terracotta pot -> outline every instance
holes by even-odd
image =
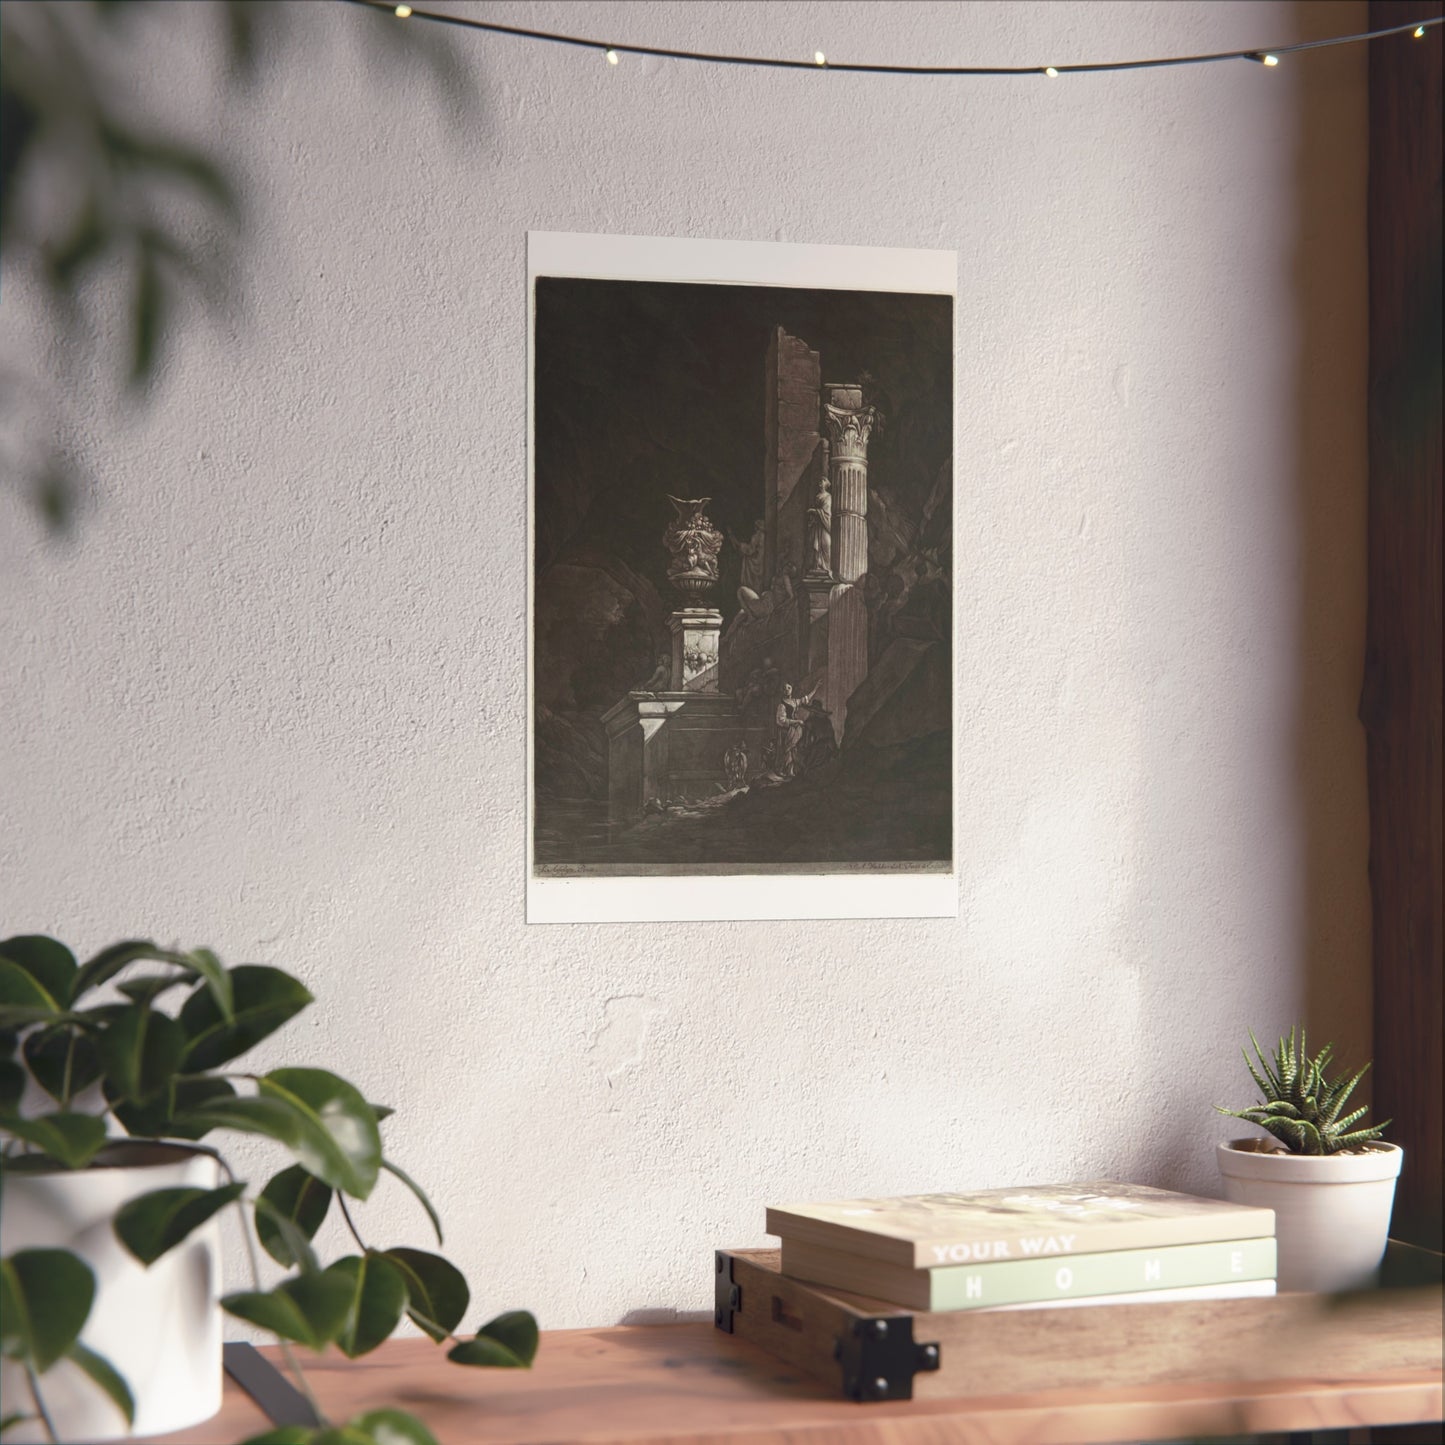
[[[96,1276],[96,1296],[80,1341],[106,1357],[127,1382],[136,1405],[133,1434],[146,1436],[180,1429],[206,1421],[219,1410],[222,1394],[219,1225],[215,1217],[147,1269],[123,1248],[110,1223],[127,1200],[155,1189],[188,1186],[217,1188],[219,1168],[213,1157],[181,1145],[122,1141],[105,1147],[90,1166],[83,1169],[6,1167],[0,1218],[0,1251],[7,1255],[25,1248],[67,1248],[85,1260]],[[106,1441],[127,1437],[124,1417],[100,1388],[71,1363],[62,1359],[40,1378],[41,1394],[62,1441]],[[6,1360],[0,1368],[0,1395],[9,1410],[31,1409],[22,1366]],[[46,1439],[38,1420],[6,1432],[6,1444]]]
[[[1396,1145],[1375,1140],[1358,1153],[1312,1156],[1279,1152],[1271,1139],[1248,1138],[1218,1144],[1217,1155],[1226,1198],[1234,1202],[1269,1208],[1276,1213],[1279,1290],[1334,1292],[1368,1285],[1384,1254],[1403,1151]]]

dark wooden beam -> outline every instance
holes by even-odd
[[[1437,28],[1418,41],[1406,35],[1369,45],[1369,450],[1367,647],[1360,711],[1367,736],[1372,904],[1375,1118],[1394,1118],[1386,1134],[1406,1150],[1392,1228],[1396,1236],[1437,1249],[1442,1248],[1442,939],[1442,465],[1442,32]],[[1371,29],[1440,16],[1440,0],[1371,0]]]

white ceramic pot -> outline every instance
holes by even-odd
[[[1234,1202],[1269,1208],[1276,1214],[1279,1290],[1330,1292],[1366,1286],[1384,1254],[1403,1151],[1396,1145],[1374,1140],[1360,1153],[1313,1156],[1274,1152],[1273,1140],[1249,1138],[1220,1143],[1216,1150],[1226,1198]]]
[[[155,1189],[187,1186],[218,1187],[218,1166],[213,1157],[182,1146],[135,1141],[107,1145],[91,1166],[74,1172],[59,1167],[38,1173],[6,1169],[0,1208],[0,1254],[27,1248],[67,1248],[86,1260],[96,1276],[96,1296],[80,1341],[107,1358],[126,1380],[135,1402],[134,1435],[158,1434],[202,1423],[219,1411],[222,1392],[219,1223],[214,1217],[147,1269],[123,1248],[110,1225],[117,1210],[131,1198]],[[124,1417],[104,1393],[69,1361],[61,1360],[40,1378],[41,1394],[62,1441],[108,1441],[128,1436]],[[7,1360],[0,1367],[0,1394],[7,1410],[31,1408],[22,1366]],[[45,1440],[43,1428],[35,1420],[6,1433],[6,1444]]]

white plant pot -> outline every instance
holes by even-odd
[[[213,1218],[147,1269],[123,1248],[110,1225],[118,1209],[131,1198],[156,1189],[189,1186],[213,1189],[219,1184],[217,1161],[184,1146],[138,1142],[109,1144],[86,1170],[6,1171],[0,1207],[0,1252],[7,1255],[26,1248],[67,1248],[85,1260],[96,1276],[96,1296],[80,1341],[106,1357],[127,1382],[135,1402],[134,1435],[150,1435],[181,1429],[206,1421],[220,1409],[222,1392],[219,1222]],[[60,1360],[39,1379],[42,1397],[62,1442],[105,1441],[128,1437],[124,1417],[104,1392],[69,1361]],[[7,1410],[32,1410],[22,1365],[6,1360],[0,1367],[0,1394]],[[6,1443],[43,1441],[46,1437],[38,1420],[6,1432]]]
[[[1403,1151],[1396,1145],[1374,1140],[1362,1152],[1315,1156],[1274,1152],[1272,1139],[1248,1138],[1218,1144],[1217,1153],[1226,1199],[1275,1211],[1278,1259],[1277,1287],[1283,1291],[1333,1292],[1366,1286],[1384,1254]]]

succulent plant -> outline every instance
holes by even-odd
[[[1251,1030],[1250,1038],[1263,1073],[1256,1069],[1247,1051],[1243,1050],[1247,1066],[1264,1099],[1242,1111],[1215,1106],[1221,1113],[1257,1124],[1279,1140],[1291,1154],[1303,1155],[1328,1155],[1347,1150],[1381,1137],[1390,1119],[1379,1126],[1350,1130],[1368,1111],[1367,1105],[1342,1115],[1345,1103],[1371,1064],[1367,1063],[1350,1078],[1328,1081],[1324,1071],[1333,1054],[1333,1043],[1327,1044],[1313,1060],[1308,1055],[1304,1025],[1298,1026],[1298,1044],[1293,1026],[1288,1039],[1280,1038],[1272,1063],[1264,1056]]]

